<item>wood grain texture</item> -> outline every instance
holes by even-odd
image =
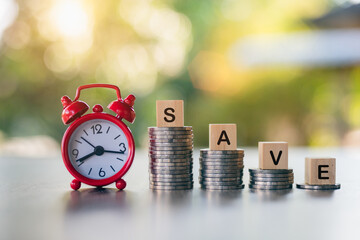
[[[236,150],[237,148],[237,132],[236,124],[209,124],[209,146],[210,150]]]
[[[259,156],[259,168],[262,169],[288,169],[288,143],[286,142],[259,142],[258,144]]]
[[[183,100],[160,100],[156,101],[156,121],[157,127],[183,127],[184,125],[184,104]]]
[[[315,158],[307,157],[305,160],[305,184],[314,185],[318,185],[335,184],[336,182],[336,159],[334,158]]]

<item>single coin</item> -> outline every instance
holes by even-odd
[[[149,154],[152,155],[161,155],[165,156],[172,155],[187,155],[192,154],[193,151],[191,150],[180,150],[168,151],[164,151],[158,150],[160,151],[154,150],[149,150]]]
[[[193,174],[192,173],[188,174],[190,173],[184,174],[161,174],[161,175],[149,173],[151,174],[148,176],[155,178],[159,178],[174,179],[191,178],[193,177]]]
[[[193,185],[193,181],[189,181],[185,183],[179,182],[161,182],[149,181],[149,184],[153,186],[191,186]]]
[[[219,174],[232,174],[239,173],[243,171],[242,169],[238,169],[224,170],[217,170],[219,169],[215,170],[207,169],[200,168],[199,171],[199,173],[208,173],[212,174],[210,173]]]
[[[208,160],[215,159],[223,159],[228,160],[243,159],[244,157],[244,155],[238,154],[214,154],[208,155],[200,153],[200,158],[205,159],[210,159]]]
[[[184,166],[151,166],[150,164],[149,169],[154,170],[160,171],[165,170],[163,171],[174,170],[191,170],[193,166],[192,165]]]
[[[242,158],[230,159],[205,159],[200,157],[199,160],[200,163],[209,164],[220,164],[218,165],[227,164],[234,164],[243,163],[243,159]]]
[[[192,139],[182,138],[178,139],[174,138],[173,139],[167,138],[169,139],[149,139],[149,143],[162,143],[160,144],[167,143],[167,144],[174,143],[193,143],[193,139],[191,138]]]
[[[192,166],[192,162],[188,162],[176,163],[170,162],[172,163],[164,163],[150,162],[150,166],[159,167],[175,167],[188,166]]]
[[[175,131],[150,131],[149,134],[153,135],[151,136],[155,136],[172,135],[193,135],[193,131],[191,130],[186,130],[182,131],[179,130]]]
[[[243,183],[242,181],[232,182],[210,182],[204,181],[200,181],[198,182],[202,185],[213,186],[235,186],[242,185]]]
[[[148,154],[149,158],[154,159],[187,159],[192,158],[192,153],[188,153],[190,154]]]
[[[181,190],[190,190],[194,187],[192,186],[154,186],[150,185],[150,189],[153,190],[164,190],[168,191]]]
[[[227,177],[231,178],[236,177],[240,178],[244,176],[243,175],[241,172],[233,174],[223,173],[225,174],[220,174],[212,173],[214,174],[208,173],[201,173],[201,171],[199,177],[214,178],[222,178]]]
[[[255,181],[257,182],[251,181],[250,180],[250,184],[257,185],[273,186],[286,185],[293,184],[293,181],[283,182],[263,182]]]
[[[176,159],[161,159],[149,158],[149,161],[153,163],[192,163],[193,161],[193,159],[192,158]]]
[[[185,126],[181,127],[148,127],[148,130],[151,131],[162,131],[177,130],[192,130],[192,126]]]
[[[209,186],[201,185],[201,189],[206,190],[236,190],[243,189],[244,187],[244,185],[234,186]]]
[[[242,177],[234,177],[230,178],[224,177],[219,178],[217,177],[218,178],[203,177],[199,176],[199,181],[208,181],[212,182],[210,181],[219,182],[228,182],[226,181],[232,182],[241,181],[242,179]]]
[[[172,178],[174,179],[169,178],[153,177],[149,177],[149,180],[153,182],[183,182],[187,183],[185,182],[193,181],[193,178],[192,177],[182,178]]]
[[[162,135],[151,135],[150,133],[149,138],[151,140],[159,140],[176,139],[180,139],[193,140],[193,134],[187,134],[183,135],[185,134],[178,135],[174,134]]]
[[[288,177],[292,177],[294,176],[293,173],[285,174],[254,174],[250,173],[250,177],[254,177],[259,178],[257,177],[268,178],[279,178],[279,177],[283,178]]]
[[[201,165],[200,168],[202,170],[222,170],[226,171],[230,170],[229,171],[233,170],[236,171],[240,169],[243,169],[243,166],[217,166],[205,165]]]
[[[341,188],[341,184],[327,185],[314,185],[300,184],[296,184],[296,187],[300,189],[313,190],[336,190]]]
[[[169,143],[159,142],[161,143],[157,142],[150,142],[149,145],[151,147],[186,147],[193,146],[193,142],[191,141],[187,142],[173,142]]]
[[[157,146],[159,147],[150,146],[149,149],[149,151],[193,151],[193,146],[187,146],[185,147],[186,146],[180,147],[169,147],[167,146],[163,147]]]
[[[292,188],[292,184],[284,185],[269,185],[271,186],[265,185],[249,184],[249,188],[253,189],[266,190],[275,190],[288,189]]]
[[[163,170],[149,169],[149,172],[153,174],[157,174],[158,176],[162,174],[168,175],[177,174],[190,174],[192,173],[192,169],[184,170]]]
[[[286,182],[292,180],[293,182],[294,178],[292,177],[288,177],[280,178],[276,177],[270,178],[254,177],[250,176],[250,181],[279,181],[277,182],[281,181],[285,181]]]
[[[244,154],[244,150],[243,149],[231,150],[215,150],[205,149],[201,149],[200,151],[200,155],[201,154],[213,155],[211,154],[220,155],[224,155],[228,154],[233,155],[240,154]]]
[[[293,169],[249,169],[250,174],[285,174],[292,173],[293,171]]]

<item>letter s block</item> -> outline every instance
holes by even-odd
[[[157,127],[183,127],[184,125],[184,113],[183,100],[159,100],[157,101],[156,102],[156,109],[157,117],[156,119],[157,123]]]
[[[237,148],[237,135],[236,124],[209,124],[209,149],[212,150],[236,150]]]
[[[329,185],[336,184],[336,159],[334,158],[311,158],[307,157],[305,160],[305,184],[314,185]]]
[[[262,169],[288,169],[288,143],[286,142],[259,142],[258,144],[259,156],[259,168]]]

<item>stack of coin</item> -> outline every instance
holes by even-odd
[[[202,189],[209,190],[235,190],[244,188],[243,181],[242,182],[244,163],[243,165],[244,150],[240,149],[234,150],[217,150],[201,149],[200,152],[200,160],[199,181]]]
[[[249,187],[250,189],[267,190],[280,190],[291,189],[294,182],[294,177],[293,170],[291,169],[249,169],[250,177],[250,182]]]
[[[149,137],[149,177],[150,189],[157,190],[187,190],[193,188],[193,176],[192,172],[193,162],[192,156],[193,150],[193,136],[192,127],[148,127]]]

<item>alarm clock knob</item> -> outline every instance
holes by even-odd
[[[63,108],[62,115],[62,120],[64,124],[68,124],[72,122],[76,119],[82,116],[89,108],[89,107],[85,102],[81,101],[73,101],[67,96],[63,96],[61,99],[62,104],[64,109]]]
[[[100,104],[96,104],[95,106],[94,104],[93,110],[92,108],[93,112],[98,112],[96,113],[103,112],[103,108]]]
[[[113,111],[117,114],[119,118],[123,119],[123,118],[131,123],[133,123],[135,119],[136,116],[134,108],[132,107],[134,104],[135,99],[136,99],[134,95],[129,95],[129,96],[124,99],[125,100],[119,99],[121,100],[116,100],[112,102],[108,105],[108,108]]]

